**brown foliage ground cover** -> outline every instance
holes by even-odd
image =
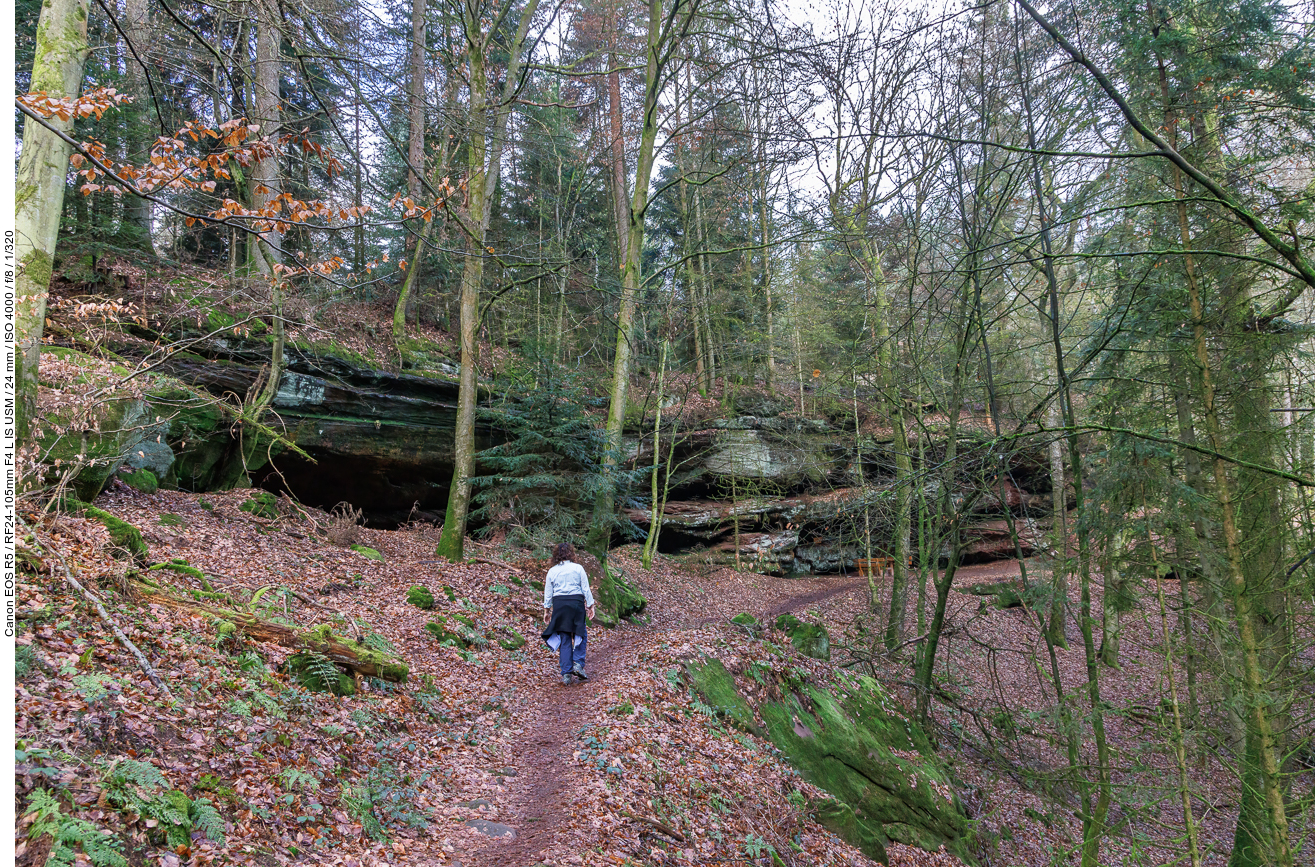
[[[166,703],[59,574],[54,555],[30,553],[17,600],[31,669],[18,680],[18,738],[30,757],[16,768],[23,805],[37,786],[61,791],[66,810],[126,839],[131,863],[259,863],[522,865],[769,863],[768,845],[789,865],[871,863],[809,818],[800,798],[817,794],[764,741],[707,718],[678,675],[682,661],[706,652],[733,666],[773,659],[728,618],[744,610],[764,618],[786,609],[831,625],[836,663],[869,669],[907,699],[907,660],[868,659],[874,623],[865,619],[867,582],[834,577],[788,580],[660,558],[645,572],[632,548],[614,555],[649,597],[650,622],[591,632],[589,683],[564,689],[556,680],[556,657],[540,644],[537,593],[515,582],[541,573],[536,562],[433,563],[433,528],[361,529],[358,540],[382,553],[382,563],[330,542],[315,530],[328,516],[284,505],[279,518],[261,519],[238,509],[249,493],[144,495],[116,484],[97,504],[143,529],[154,562],[184,558],[236,607],[248,606],[260,587],[288,587],[318,604],[268,589],[253,608],[304,626],[333,621],[342,632],[386,638],[411,665],[409,683],[395,688],[379,683],[345,699],[306,691],[275,670],[290,650],[217,637],[215,623],[120,596],[134,566],[112,556],[104,528],[79,518],[28,516],[39,540],[106,599],[113,616],[155,665],[177,699]],[[980,608],[980,598],[955,593],[938,683],[959,707],[937,705],[934,730],[979,829],[983,865],[1072,863],[1080,829],[1066,798],[1062,753],[1050,743],[1054,697],[1036,670],[1045,650],[1026,611]],[[1183,853],[1165,724],[1157,708],[1163,667],[1151,621],[1133,613],[1124,635],[1123,670],[1104,674],[1118,764],[1118,825],[1102,851],[1105,864],[1165,864]],[[124,757],[152,763],[180,792],[214,800],[227,824],[223,844],[199,834],[171,852],[147,821],[106,802],[105,770]],[[1210,865],[1225,863],[1237,791],[1222,751],[1202,748],[1191,772]],[[440,644],[423,628],[436,614],[470,616],[490,642],[478,653]],[[1059,658],[1066,687],[1074,690],[1083,678],[1081,645],[1075,632]],[[890,864],[953,865],[955,858],[892,845]],[[42,840],[29,840],[30,815],[15,829],[23,863],[41,863]],[[405,589],[420,582],[435,592],[433,613],[406,604]],[[1012,576],[1013,566],[966,568],[959,583]],[[788,662],[824,683],[834,670],[826,663],[795,656]],[[483,821],[515,827],[515,839],[492,838],[471,824]],[[180,592],[202,588],[185,574],[153,572]],[[252,652],[272,673],[242,671],[237,662]],[[497,646],[513,629],[529,640],[520,650]]]
[[[273,669],[290,650],[218,638],[214,621],[136,603],[116,592],[128,583],[129,563],[113,558],[102,527],[79,518],[28,516],[47,555],[31,552],[18,599],[32,668],[18,683],[18,737],[35,758],[18,767],[20,794],[54,785],[77,815],[130,840],[133,863],[284,863],[507,864],[742,863],[758,839],[795,864],[864,864],[865,857],[807,818],[795,793],[817,794],[762,742],[711,724],[676,677],[682,657],[704,647],[719,655],[760,655],[762,650],[720,623],[673,636],[663,629],[627,624],[614,631],[594,630],[590,683],[568,689],[556,682],[556,658],[539,643],[536,593],[511,582],[517,573],[489,564],[457,565],[432,563],[432,532],[361,529],[361,541],[383,554],[382,563],[322,540],[296,509],[269,521],[239,510],[247,492],[198,496],[174,492],[144,495],[117,485],[97,503],[143,530],[154,562],[183,558],[236,608],[270,585],[292,588],[331,612],[268,589],[254,606],[266,617],[285,616],[302,626],[336,620],[341,631],[382,635],[411,663],[410,682],[398,688],[379,684],[352,697],[338,698],[294,686],[285,675],[242,672],[235,660],[254,651]],[[223,845],[199,834],[174,852],[162,847],[148,823],[105,802],[107,767],[124,757],[152,763],[179,792],[216,801],[228,825]],[[170,706],[59,576],[54,552],[108,601],[113,615],[156,667],[178,701]],[[469,615],[491,641],[479,653],[441,645],[423,627],[437,613]],[[535,827],[508,844],[465,824],[472,819]],[[417,582],[431,587],[438,602],[433,613],[406,604],[406,589]],[[164,570],[150,573],[180,591],[202,589],[189,576]],[[521,650],[503,650],[493,640],[515,629],[530,640]],[[18,841],[33,864],[39,841],[27,839],[31,815],[17,827]],[[354,807],[369,792],[378,829]]]

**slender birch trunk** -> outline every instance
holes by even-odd
[[[15,330],[16,440],[21,444],[29,440],[30,426],[36,414],[38,372],[48,290],[51,278],[71,148],[55,134],[30,118],[23,119],[23,144],[15,181],[15,237],[16,285]],[[46,0],[39,15],[31,90],[71,99],[78,95],[89,50],[87,40],[88,0]],[[53,129],[71,136],[75,121],[52,118],[48,122]]]

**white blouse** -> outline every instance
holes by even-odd
[[[583,567],[571,561],[563,561],[549,569],[545,578],[543,604],[545,608],[551,607],[551,601],[554,596],[578,594],[582,594],[585,598],[586,607],[594,607],[595,601],[590,589],[587,573]]]

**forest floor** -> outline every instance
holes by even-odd
[[[795,656],[790,663],[822,683],[842,664],[876,675],[911,706],[909,658],[873,657],[867,581],[834,576],[790,580],[708,566],[692,554],[640,568],[633,548],[613,556],[650,599],[645,622],[591,630],[587,683],[562,687],[555,657],[538,639],[541,606],[525,580],[541,577],[543,564],[472,544],[473,563],[434,562],[435,527],[419,523],[396,531],[332,526],[328,516],[283,505],[279,518],[263,519],[239,509],[249,492],[141,494],[116,483],[97,504],[143,530],[153,563],[182,557],[239,607],[306,626],[327,621],[387,643],[412,665],[407,685],[374,683],[353,697],[337,698],[296,687],[277,671],[290,649],[216,637],[214,621],[130,598],[132,562],[115,557],[101,525],[69,516],[28,516],[41,550],[28,543],[19,594],[18,777],[19,815],[38,787],[57,792],[67,817],[116,834],[132,864],[245,863],[532,865],[768,863],[770,846],[790,865],[870,864],[863,855],[808,818],[802,801],[819,793],[758,738],[725,728],[706,715],[681,681],[681,663],[705,652],[728,661],[772,658],[727,619],[744,610],[763,618],[785,610],[828,624],[834,641],[831,664]],[[1076,864],[1073,786],[1053,735],[1055,707],[1045,647],[1027,610],[986,607],[981,597],[952,592],[936,677],[945,700],[933,708],[933,731],[977,827],[982,865]],[[1183,855],[1182,822],[1166,721],[1159,704],[1164,667],[1155,612],[1133,611],[1126,615],[1120,669],[1103,671],[1102,690],[1116,764],[1114,826],[1101,851],[1103,864],[1165,864]],[[222,841],[193,831],[188,845],[162,847],[158,822],[115,801],[112,768],[125,760],[150,762],[171,788],[213,802],[227,823]],[[1190,772],[1208,865],[1226,862],[1238,790],[1224,746],[1203,733],[1192,740]],[[174,696],[167,701],[63,577],[66,567],[106,601],[111,616],[152,662]],[[490,640],[479,653],[439,644],[423,628],[438,612],[469,615]],[[1064,687],[1080,697],[1086,673],[1081,636],[1070,627],[1069,648],[1056,654]],[[51,838],[27,839],[36,818],[30,811],[17,828],[20,864],[42,864]],[[1016,577],[1016,563],[965,567],[955,586]],[[955,859],[895,845],[889,851],[891,865],[954,865]],[[405,603],[406,588],[419,582],[436,591],[433,613]],[[381,562],[342,546],[351,540],[380,551]],[[513,631],[529,641],[516,651],[497,647]],[[1217,701],[1204,674],[1198,685],[1203,705]],[[190,577],[170,571],[168,583],[187,590]],[[135,793],[144,802],[161,794],[147,786]],[[924,628],[914,610],[908,634]],[[1297,816],[1298,840],[1310,825]],[[317,604],[278,591],[289,587]]]

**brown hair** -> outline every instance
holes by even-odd
[[[562,542],[555,546],[550,562],[550,568],[566,561],[573,561],[576,556],[576,552],[573,546],[568,542]]]

